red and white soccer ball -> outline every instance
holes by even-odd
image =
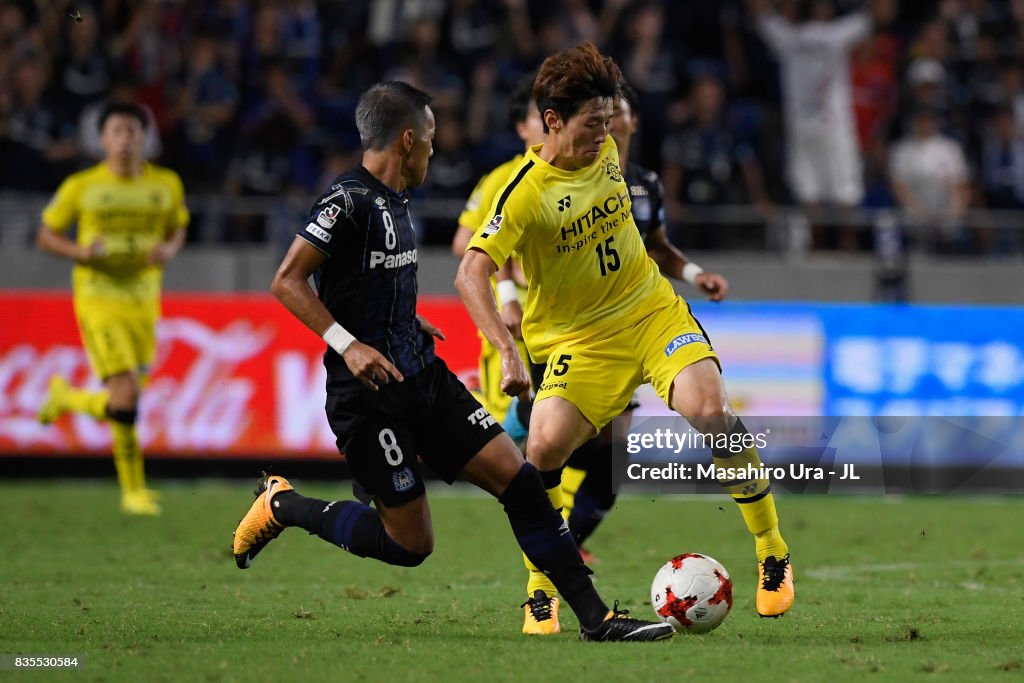
[[[705,633],[717,628],[728,615],[733,603],[731,578],[724,566],[712,558],[702,554],[687,553],[676,556],[660,568],[653,581],[651,589],[651,602],[654,609],[662,620],[671,624],[678,632]]]

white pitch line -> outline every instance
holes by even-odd
[[[973,568],[981,566],[1024,566],[1024,557],[1008,559],[995,559],[945,560],[925,563],[920,562],[887,563],[823,567],[812,568],[801,572],[804,576],[816,579],[825,580],[838,580],[854,578],[859,574],[911,571],[929,568]]]

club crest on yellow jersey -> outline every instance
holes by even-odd
[[[612,181],[617,182],[622,182],[623,180],[620,168],[616,162],[612,161],[608,161],[605,165],[605,172]]]

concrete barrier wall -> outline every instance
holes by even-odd
[[[694,259],[710,270],[717,270],[730,278],[732,299],[759,300],[872,301],[875,297],[875,266],[872,257],[860,255],[813,255],[793,263],[772,254],[693,254]],[[916,257],[911,262],[909,274],[910,301],[928,303],[1024,304],[1024,262],[1019,259],[993,260]],[[185,249],[166,271],[166,289],[176,291],[215,291],[230,292],[266,290],[281,255],[275,249],[261,246],[205,246]],[[69,286],[69,263],[8,240],[0,249],[0,289],[63,289]],[[453,278],[459,261],[444,249],[421,249],[419,262],[420,288],[423,293],[454,293]],[[692,289],[682,284],[678,290],[685,295],[693,295]]]

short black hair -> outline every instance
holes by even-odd
[[[364,150],[382,150],[407,128],[422,126],[424,121],[424,108],[432,102],[433,98],[428,94],[402,81],[385,81],[376,84],[363,93],[358,102],[355,113],[356,125],[360,137],[361,145]]]
[[[106,122],[110,117],[119,115],[132,117],[139,121],[144,131],[148,126],[148,118],[144,109],[140,106],[134,103],[126,102],[110,102],[103,109],[98,120],[98,130],[102,133]]]
[[[535,79],[535,74],[530,73],[519,80],[509,98],[509,103],[508,114],[510,127],[514,127],[518,124],[527,121],[532,95],[533,83]]]

